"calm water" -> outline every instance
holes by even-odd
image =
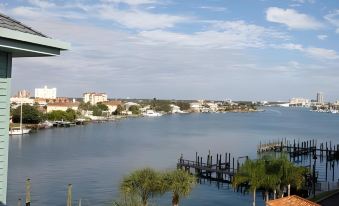
[[[134,169],[147,166],[159,169],[167,169],[174,168],[181,153],[187,158],[194,159],[196,151],[205,156],[210,148],[212,153],[222,153],[229,152],[236,156],[250,155],[255,158],[256,152],[256,146],[260,140],[285,137],[290,138],[316,138],[325,140],[339,141],[339,115],[331,114],[315,113],[300,109],[266,108],[266,112],[249,113],[169,115],[157,118],[140,118],[69,128],[62,128],[43,130],[37,133],[21,137],[10,137],[8,204],[15,205],[18,197],[24,197],[24,183],[26,178],[32,178],[32,201],[34,206],[57,205],[65,205],[66,197],[66,187],[68,183],[73,183],[73,196],[75,200],[83,198],[83,205],[108,205],[118,194],[118,185],[123,176]],[[251,205],[251,196],[235,193],[225,185],[220,190],[213,184],[208,183],[196,187],[189,198],[183,200],[182,205],[192,206],[197,205]],[[162,205],[170,205],[171,201],[170,196],[168,195],[155,201]]]

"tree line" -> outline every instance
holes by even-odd
[[[296,191],[301,189],[305,185],[306,179],[307,174],[309,174],[309,170],[304,167],[297,166],[292,163],[285,157],[281,157],[276,159],[268,156],[261,159],[256,160],[252,160],[248,159],[239,169],[237,173],[234,178],[233,185],[236,187],[240,185],[247,185],[253,193],[253,206],[255,206],[256,198],[256,191],[259,189],[264,191],[266,201],[270,200],[269,199],[269,194],[276,194],[278,198],[278,196],[283,196],[286,190],[289,196],[291,187]]]
[[[128,176],[124,177],[120,185],[120,190],[123,196],[120,201],[117,201],[113,204],[116,206],[146,206],[149,204],[149,200],[153,197],[163,195],[168,192],[172,193],[172,206],[178,206],[181,198],[188,196],[195,185],[197,180],[195,176],[192,175],[186,171],[182,170],[177,170],[162,172],[160,172],[150,168],[143,168],[145,169],[140,169],[133,172]]]

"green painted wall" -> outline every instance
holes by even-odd
[[[9,111],[10,105],[9,101],[10,97],[11,69],[11,65],[12,59],[11,54],[2,52],[0,52],[0,202],[6,204],[7,187],[8,165],[8,161],[9,133],[8,135],[9,127]]]

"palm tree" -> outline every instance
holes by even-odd
[[[122,193],[126,196],[131,196],[136,195],[140,197],[142,202],[142,206],[147,206],[149,198],[154,196],[156,195],[163,194],[165,191],[165,186],[163,182],[160,174],[154,170],[150,168],[146,168],[144,169],[136,170],[129,175],[124,178],[120,186],[120,189]]]
[[[296,189],[300,189],[302,186],[304,182],[305,178],[304,178],[308,171],[307,168],[297,166],[290,162],[286,157],[283,157],[278,160],[280,165],[281,165],[281,186],[284,187],[288,186],[288,196],[290,193],[290,187],[291,185],[295,187]]]
[[[167,190],[172,192],[173,193],[172,200],[172,205],[174,206],[178,206],[180,198],[188,196],[191,191],[195,185],[196,183],[196,177],[183,170],[175,170],[164,174],[164,181],[167,187]]]
[[[256,204],[256,191],[261,185],[262,178],[264,175],[264,166],[263,161],[259,160],[252,160],[248,159],[240,168],[238,173],[236,174],[234,179],[233,184],[237,185],[243,183],[249,183],[250,185],[250,190],[253,191],[253,206],[257,205]]]

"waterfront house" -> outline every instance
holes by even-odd
[[[33,106],[34,104],[34,99],[29,98],[25,97],[11,97],[10,100],[11,105],[13,105],[13,107],[19,106],[22,102],[22,104],[27,104]]]
[[[140,104],[133,102],[128,102],[124,104],[124,108],[128,111],[131,106],[136,106],[140,107]]]
[[[58,97],[54,99],[49,99],[47,100],[49,104],[50,103],[67,103],[72,102],[70,98],[66,97]],[[73,102],[75,102],[75,99],[73,99]]]
[[[217,112],[219,108],[218,104],[212,102],[208,102],[207,104],[206,102],[207,107],[208,107],[210,112]]]
[[[117,107],[120,105],[122,105],[122,102],[120,101],[113,100],[111,101],[104,102],[102,103],[108,107],[108,111],[110,115],[111,114],[116,111]]]
[[[62,111],[66,111],[68,109],[72,109],[76,111],[77,111],[80,104],[79,102],[67,102],[65,103],[49,103],[47,106],[47,113],[54,111],[58,111],[58,110]]]
[[[190,109],[194,112],[201,112],[203,108],[203,106],[201,102],[194,102],[190,103]]]
[[[296,195],[291,195],[293,196],[289,196],[273,200],[270,200],[266,202],[266,206],[322,206],[318,204],[308,200],[300,197]]]
[[[40,106],[46,106],[47,104],[47,100],[45,99],[39,98],[35,98],[34,100],[34,104],[36,104]]]
[[[67,43],[55,40],[5,15],[0,13],[0,115],[2,120],[0,130],[0,200],[0,204],[6,204],[7,188],[8,162],[9,119],[10,97],[10,90],[12,71],[12,62],[13,58],[22,57],[43,57],[60,55],[61,50],[67,50],[71,46]],[[28,66],[24,69],[29,69],[29,64]]]
[[[179,106],[172,104],[170,105],[171,109],[171,113],[174,113],[172,114],[177,113],[182,113],[182,112]]]

